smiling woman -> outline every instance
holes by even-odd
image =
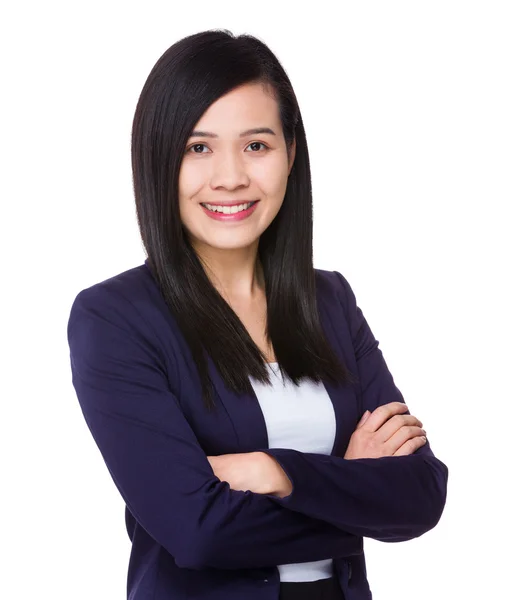
[[[348,367],[338,359],[323,333],[318,315],[312,243],[313,235],[311,177],[305,133],[298,104],[289,78],[271,49],[252,35],[233,36],[230,32],[214,30],[195,34],[177,42],[163,54],[151,71],[141,93],[135,113],[132,134],[133,178],[138,221],[149,264],[171,311],[186,338],[201,379],[205,406],[210,411],[214,406],[207,357],[212,360],[228,388],[238,393],[252,393],[251,378],[266,385],[272,385],[266,362],[277,362],[281,373],[297,384],[306,378],[318,383],[324,379],[343,383],[352,381]]]
[[[81,291],[72,305],[68,330],[73,381],[85,418],[126,506],[126,526],[132,545],[126,590],[130,600],[321,600],[370,600],[362,537],[391,542],[413,539],[436,525],[444,506],[448,468],[432,454],[418,419],[409,414],[347,280],[339,273],[314,268],[312,257],[312,203],[309,159],[303,123],[292,85],[278,60],[265,44],[252,36],[214,30],[186,37],[169,48],[151,70],[138,101],[132,129],[132,168],[138,223],[148,257],[145,263]]]

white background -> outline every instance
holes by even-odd
[[[66,329],[71,304],[79,290],[142,263],[145,257],[136,224],[130,165],[130,130],[138,96],[152,66],[168,47],[186,35],[215,27],[254,34],[270,46],[287,70],[301,106],[313,169],[315,267],[340,271],[348,279],[412,413],[423,421],[435,454],[450,467],[448,503],[438,527],[418,539],[393,545],[365,539],[368,576],[375,600],[510,598],[514,592],[514,457],[515,223],[512,211],[516,200],[516,23],[514,2],[394,1],[292,3],[282,2],[103,2],[18,2],[3,10],[1,30],[2,264],[2,545],[0,595],[7,600],[34,598],[124,600],[129,549],[122,502],[84,421],[71,381]]]

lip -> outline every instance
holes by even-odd
[[[240,199],[240,200],[228,202],[226,203],[208,202],[204,202],[204,204],[210,204],[216,206],[234,206],[236,205],[245,204],[249,202],[253,202],[256,200],[246,199]]]
[[[215,220],[223,221],[227,222],[240,221],[249,217],[255,210],[259,202],[260,201],[256,201],[251,207],[246,210],[233,214],[225,214],[211,211],[200,204],[201,208],[208,216]],[[226,206],[231,206],[235,204],[227,204]],[[241,202],[236,203],[240,204]]]

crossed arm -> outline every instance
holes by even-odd
[[[425,432],[421,427],[422,423],[413,415],[402,415],[407,409],[406,403],[392,402],[377,408],[373,413],[366,411],[360,420],[350,440],[344,459],[363,458],[377,458],[383,456],[398,456],[411,454],[426,443]],[[291,495],[293,484],[278,461],[271,455],[259,451],[207,457],[216,477],[230,484],[230,489],[271,495],[281,498]]]
[[[270,494],[282,498],[289,495],[292,491],[292,483],[276,459],[263,452],[250,452],[207,457],[216,476],[222,481],[228,482],[232,490],[247,491],[263,494]]]

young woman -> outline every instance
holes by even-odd
[[[138,101],[132,131],[132,166],[138,222],[148,257],[144,263],[79,292],[71,309],[68,328],[73,383],[86,421],[126,506],[126,527],[132,543],[126,594],[133,600],[270,600],[329,599],[364,600],[371,598],[363,550],[363,537],[392,542],[416,538],[437,525],[445,505],[448,469],[432,452],[420,420],[410,414],[347,280],[337,271],[315,270],[312,260],[312,205],[309,157],[301,115],[292,86],[281,64],[264,43],[249,35],[235,37],[227,31],[212,30],[189,36],[170,47],[152,68]]]

